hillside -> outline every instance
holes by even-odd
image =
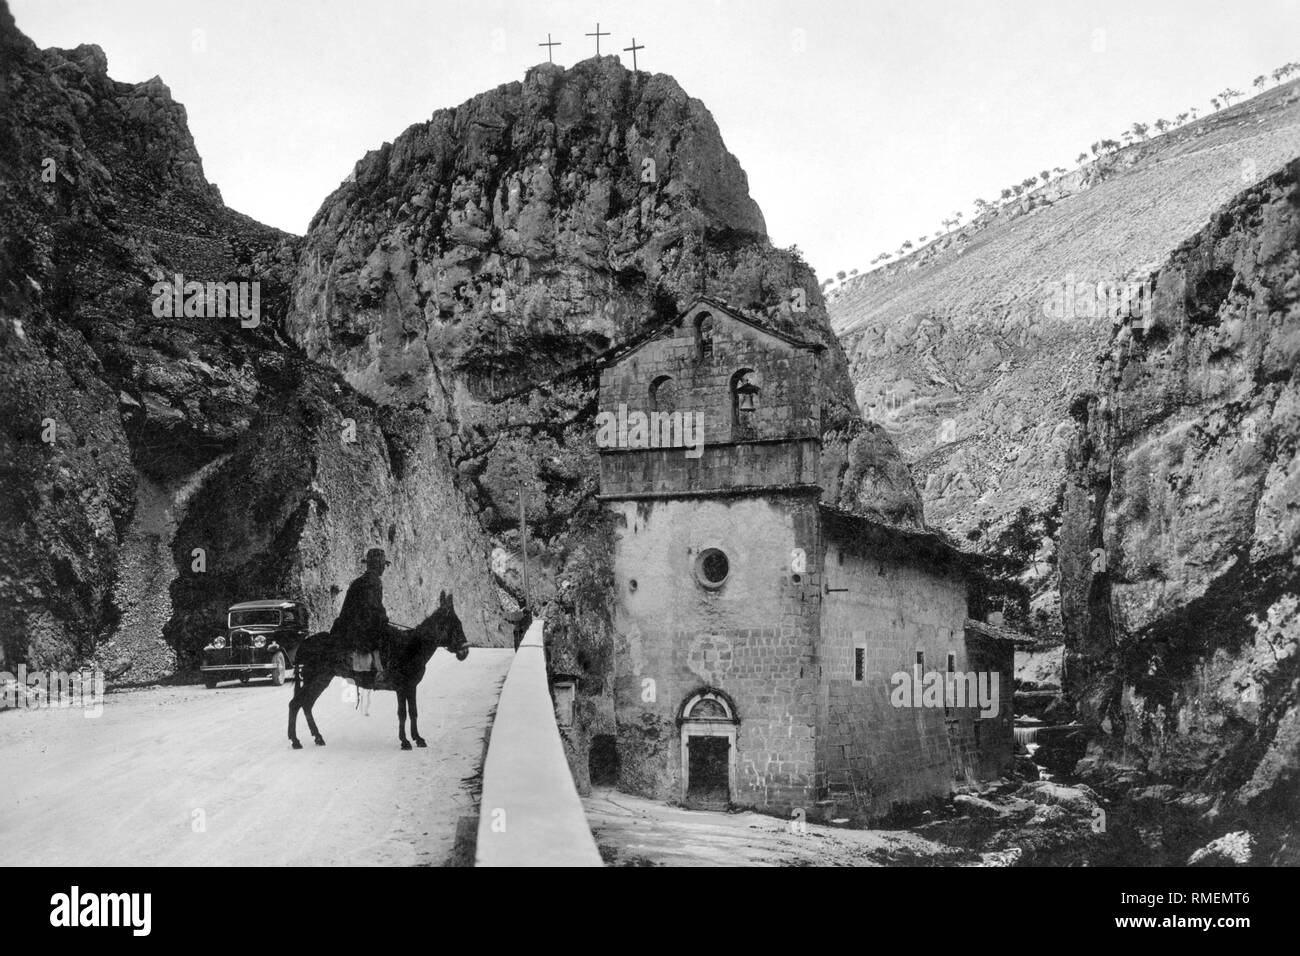
[[[1043,310],[1052,289],[1065,283],[1142,281],[1180,243],[1200,229],[1234,195],[1300,155],[1300,83],[1292,82],[1089,164],[900,261],[857,277],[829,295],[827,309],[848,354],[856,398],[867,415],[885,422],[921,486],[928,521],[986,548],[1015,551],[1040,573],[1031,575],[1040,590],[1050,591],[1051,533],[1058,512],[1072,397],[1093,383],[1095,360],[1112,330],[1109,317],[1048,318]],[[1053,594],[1039,597],[1044,614],[1055,617]],[[1033,562],[1026,534],[1042,545]]]

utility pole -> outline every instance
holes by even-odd
[[[521,482],[518,490],[519,502],[519,518],[522,564],[522,571],[525,611],[531,608],[529,585],[527,550],[527,529],[524,488]]]

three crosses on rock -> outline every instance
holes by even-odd
[[[602,32],[598,21],[595,31],[586,33],[585,36],[594,36],[596,40],[596,55],[600,56],[600,37],[612,35],[607,31]],[[634,36],[631,46],[623,49],[632,53],[634,71],[637,70],[636,54],[638,50],[645,49],[644,45],[638,45]],[[548,48],[548,62],[553,62],[552,51],[553,46],[563,45],[561,41],[553,41],[549,32],[547,42],[537,44]]]

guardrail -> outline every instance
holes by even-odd
[[[542,634],[544,621],[535,618],[517,649],[500,695],[484,766],[475,865],[482,867],[525,866],[603,866],[566,760],[550,696]]]

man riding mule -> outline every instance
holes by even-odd
[[[469,652],[469,645],[451,595],[444,591],[439,594],[437,610],[409,630],[394,630],[385,644],[387,679],[378,689],[395,691],[398,705],[399,739],[403,750],[426,745],[418,730],[418,687],[436,650],[444,647],[459,660],[465,660]],[[313,716],[313,706],[336,676],[354,680],[361,686],[371,686],[370,674],[354,671],[349,644],[332,632],[320,632],[303,641],[295,658],[294,693],[289,706],[288,736],[294,749],[302,748],[295,731],[299,710],[304,713],[315,743],[319,746],[326,744]],[[411,738],[407,738],[405,725],[409,714]],[[361,596],[354,599],[350,588],[349,599],[361,602]]]
[[[371,548],[365,556],[366,571],[352,582],[347,591],[342,609],[331,630],[331,637],[342,641],[349,651],[352,670],[360,672],[373,670],[376,685],[384,680],[384,669],[380,654],[381,641],[392,631],[383,602],[382,575],[389,562],[383,549]]]

